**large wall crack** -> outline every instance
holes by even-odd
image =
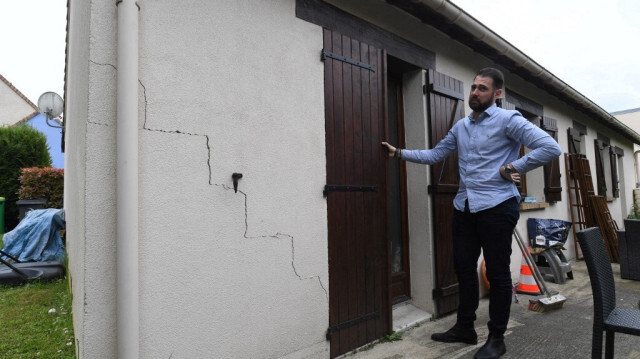
[[[316,280],[321,288],[325,294],[326,299],[328,300],[328,292],[321,280],[320,276],[317,275],[304,277],[298,273],[295,263],[295,244],[294,237],[288,234],[278,232],[274,235],[270,235],[248,236],[249,229],[248,218],[248,197],[246,193],[242,191],[237,191],[244,196],[245,220],[245,228],[244,232],[243,237],[247,239],[274,238],[272,239],[287,239],[290,241],[291,251],[291,265],[294,273],[299,280]],[[234,189],[226,185],[221,186],[227,190],[232,190]]]
[[[324,293],[327,300],[328,300],[328,292],[322,282],[320,276],[314,276],[304,277],[299,274],[295,264],[295,248],[293,236],[287,234],[277,233],[273,235],[249,236],[248,211],[248,197],[245,192],[238,190],[237,192],[244,196],[244,213],[245,227],[243,237],[247,239],[267,238],[280,239],[286,238],[290,241],[291,249],[291,265],[294,273],[299,280],[317,280]],[[147,117],[147,110],[148,102],[146,88],[142,81],[138,81],[143,90],[144,109],[143,122],[143,129],[147,131],[151,131],[172,134],[176,134],[203,137],[206,139],[207,160],[208,172],[208,181],[209,185],[221,187],[225,190],[234,190],[234,188],[226,184],[216,184],[212,183],[211,152],[211,148],[210,139],[208,135],[187,132],[175,129],[175,130],[152,128],[148,126]]]

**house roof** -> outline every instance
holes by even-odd
[[[28,117],[31,118],[36,115],[39,111],[38,107],[32,102],[23,94],[10,82],[3,76],[0,73],[0,81],[4,82],[6,85],[20,97],[30,106],[34,109],[35,113],[33,113]]]
[[[627,114],[631,113],[640,112],[640,108],[633,108],[635,109],[631,109],[623,110],[619,111],[611,112],[612,115],[618,115]]]
[[[401,9],[425,23],[434,27],[456,40],[499,64],[503,67],[561,100],[582,113],[614,130],[635,143],[640,143],[640,135],[573,88],[544,68],[514,46],[457,6],[447,0],[387,0],[388,3]]]

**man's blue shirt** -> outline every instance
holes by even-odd
[[[562,153],[561,149],[555,140],[542,130],[523,117],[519,112],[501,109],[494,104],[479,116],[477,120],[473,120],[473,114],[460,120],[450,129],[448,133],[432,150],[402,150],[402,159],[415,163],[432,164],[443,160],[454,151],[458,151],[460,179],[459,189],[454,201],[455,208],[463,212],[465,205],[465,200],[469,200],[469,208],[472,213],[491,208],[512,197],[521,198],[515,184],[502,178],[499,172],[501,166],[511,163],[517,172],[523,175],[527,172],[548,162]],[[521,143],[532,150],[519,159]]]

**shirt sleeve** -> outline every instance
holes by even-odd
[[[430,165],[441,161],[457,149],[457,137],[455,134],[456,127],[460,121],[459,121],[433,149],[419,150],[402,150],[402,159],[414,163],[428,164]]]
[[[547,133],[517,113],[515,113],[509,120],[506,127],[506,132],[508,136],[528,147],[531,151],[522,157],[516,160],[511,163],[517,172],[524,173],[543,165],[562,154],[562,151],[557,142]]]

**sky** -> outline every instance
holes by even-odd
[[[640,1],[636,0],[453,0],[451,1],[492,30],[557,77],[608,112],[640,108],[640,6]]]
[[[52,90],[63,97],[64,81],[65,53],[66,23],[66,0],[0,0],[0,56],[0,74],[10,82],[24,95],[36,105],[41,94]]]
[[[640,0],[451,0],[456,4],[556,76],[607,111],[612,112],[640,107],[640,45]],[[52,91],[63,97],[66,24],[66,0],[0,0],[0,73],[35,104],[42,93]]]

